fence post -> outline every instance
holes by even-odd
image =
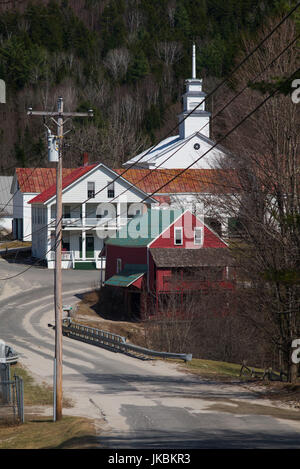
[[[54,358],[54,363],[53,380],[53,421],[56,422],[56,358]]]
[[[15,375],[14,376],[15,379],[16,393],[17,407],[19,420],[23,423],[24,423],[24,386],[23,379]]]

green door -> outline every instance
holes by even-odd
[[[86,258],[94,258],[94,237],[92,236],[86,236]],[[80,235],[79,242],[80,258],[82,258],[82,238]]]

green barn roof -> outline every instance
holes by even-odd
[[[119,273],[113,276],[106,281],[105,285],[111,286],[124,287],[128,287],[137,280],[143,275],[147,272],[147,265],[137,264],[138,265],[130,264],[126,264],[124,269]]]
[[[128,224],[115,233],[114,237],[110,237],[104,242],[108,245],[112,245],[132,247],[141,247],[146,246],[165,230],[178,218],[184,213],[184,210],[176,209],[149,209],[144,215],[138,215],[128,222]]]

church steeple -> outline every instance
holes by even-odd
[[[182,139],[186,138],[197,131],[201,131],[201,133],[208,137],[210,136],[210,127],[209,123],[210,119],[210,113],[205,110],[205,103],[199,104],[205,99],[206,95],[202,90],[202,79],[196,79],[196,47],[193,43],[192,56],[192,78],[185,81],[186,85],[186,92],[183,96],[183,111],[179,117],[180,123],[184,118],[184,120],[179,126],[179,132]],[[196,111],[192,110],[196,108]],[[191,111],[193,111],[191,115]]]
[[[193,44],[192,61],[192,79],[196,79],[196,48],[195,44]]]

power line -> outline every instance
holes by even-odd
[[[257,80],[269,67],[270,67],[294,44],[300,36],[299,33],[289,44],[260,72],[251,80],[253,81]],[[148,178],[150,174],[159,168],[169,160],[188,143],[194,137],[194,133],[190,138],[183,143],[182,146],[175,151],[164,160],[156,167],[152,169],[149,168],[149,173],[145,175],[145,176],[134,183],[135,185],[139,183]],[[212,117],[211,122],[215,119],[247,89],[250,88],[248,84],[243,88],[228,102],[224,106],[220,111]],[[207,122],[198,132],[200,133],[208,124]],[[120,195],[124,194],[125,191],[120,194]],[[167,169],[164,170],[167,171]]]
[[[219,141],[205,153],[195,160],[192,164],[187,167],[183,169],[176,175],[169,180],[169,181],[162,185],[152,193],[147,195],[147,197],[140,201],[140,203],[144,202],[150,197],[154,195],[163,188],[171,182],[179,177],[183,174],[202,158],[214,148],[221,143],[221,142],[235,131],[256,112],[279,91],[276,89],[265,98],[251,111],[238,123],[229,131],[222,137],[221,137]],[[4,281],[14,278],[29,270],[32,266],[19,273],[13,276],[5,278],[0,279]],[[287,79],[291,79],[299,72],[300,68],[299,68]],[[90,229],[99,227],[99,225],[97,225],[88,228]],[[46,254],[54,249],[52,248],[46,252]]]
[[[236,66],[229,76],[228,76],[211,92],[183,119],[179,124],[189,117],[196,109],[219,89],[240,67],[260,48],[283,23],[285,21],[293,14],[300,5],[299,1],[296,6],[283,18],[257,46]],[[95,195],[100,193],[104,190],[111,184],[122,177],[123,175],[133,167],[143,158],[156,147],[159,143],[152,147],[145,153],[135,162],[120,174],[101,189],[95,193]],[[186,168],[186,170],[193,166],[197,162],[218,145],[227,135],[218,142],[205,153]],[[173,177],[170,181],[154,191],[152,194],[147,196],[144,200],[146,200],[178,177],[186,171],[181,171],[177,176]],[[285,51],[289,47],[294,43],[296,39],[288,46],[272,61],[270,65],[282,55]],[[46,228],[52,224],[52,221],[40,229],[35,231],[36,232]],[[223,111],[236,97],[234,97],[227,105],[223,107],[221,111],[217,115]],[[87,197],[87,199],[76,207],[75,208],[81,207],[84,203],[91,199]],[[165,138],[169,136],[177,126],[173,129],[167,134]],[[188,142],[185,141],[182,146],[183,146]],[[154,168],[153,170],[149,170],[150,172],[158,168]],[[240,95],[244,90],[238,93]],[[173,153],[171,156],[175,155]]]
[[[261,101],[261,103],[257,106],[250,112],[237,124],[229,131],[217,142],[206,152],[197,159],[187,167],[181,170],[178,174],[174,176],[167,182],[162,185],[153,192],[147,195],[147,197],[141,200],[139,203],[145,202],[148,198],[154,196],[159,191],[163,188],[182,175],[196,163],[203,158],[207,154],[216,147],[225,139],[235,131],[248,119],[256,112],[280,90],[275,89],[272,93]],[[299,68],[287,79],[291,79],[299,72],[300,68]],[[92,227],[89,227],[89,229],[100,227],[99,224]],[[118,218],[121,215],[117,215],[114,219]],[[101,226],[103,226],[108,222],[104,222]]]
[[[148,178],[150,174],[155,171],[171,158],[187,144],[194,137],[193,133],[189,138],[182,143],[177,149],[155,168],[149,169],[147,174],[137,181],[130,183],[134,186],[139,183]],[[296,42],[300,36],[299,34],[260,72],[252,79],[252,81],[256,80],[270,67]],[[236,99],[248,88],[247,84],[243,89],[230,100],[212,119],[213,120],[219,115]],[[190,167],[209,153],[213,149],[219,145],[220,141],[216,144],[193,163]],[[117,199],[129,190],[128,188],[109,201],[111,203]],[[161,188],[155,190],[149,197],[156,194]],[[96,192],[95,195],[101,192],[103,188]],[[205,124],[199,131],[201,134],[201,131],[207,124]],[[81,206],[75,206],[75,209]],[[164,187],[170,183],[168,183],[163,186]],[[90,199],[86,199],[84,203]],[[108,184],[104,189],[110,185]],[[78,222],[80,219],[78,217]],[[175,179],[173,178],[171,181]]]
[[[248,119],[256,112],[270,99],[279,91],[276,89],[257,106],[249,113],[237,124],[229,131],[216,143],[206,152],[197,159],[187,167],[181,170],[178,174],[174,176],[167,182],[162,185],[144,199],[139,202],[141,203],[146,200],[150,197],[154,196],[159,191],[163,188],[182,175],[196,163],[200,160],[207,154],[221,143],[225,139],[235,131]],[[300,68],[299,68],[287,79],[291,79],[299,72]],[[95,228],[100,225],[96,225],[91,228]]]
[[[129,183],[133,186],[148,178],[151,173],[159,168],[163,164],[172,157],[173,157],[175,153],[179,151],[185,145],[190,141],[193,135],[187,140],[176,150],[168,157],[157,167],[153,169],[149,169],[149,172],[143,177],[133,183]],[[257,80],[261,74],[275,62],[290,47],[295,43],[299,36],[299,35],[278,54],[260,73],[255,76],[252,80]],[[249,87],[245,86],[242,90],[229,101],[212,119],[214,119],[222,112]],[[126,189],[120,194],[109,202],[112,202],[129,190],[130,189]],[[27,237],[34,233],[36,233],[46,228],[42,227],[39,229],[33,232],[25,236]],[[219,184],[215,182],[214,185],[218,185],[224,187],[224,184]],[[157,194],[158,189],[157,188],[153,194]],[[46,226],[50,226],[53,222],[51,222]],[[84,202],[83,203],[74,208],[80,207]],[[164,172],[166,173],[167,171],[165,168]],[[203,128],[203,126],[200,130],[200,133]],[[89,198],[85,201],[90,200]],[[80,219],[78,217],[78,222]],[[206,155],[201,155],[204,156]]]
[[[238,65],[234,67],[233,71],[223,80],[218,84],[214,90],[207,94],[205,98],[192,110],[170,131],[166,135],[163,139],[164,140],[174,132],[181,123],[182,123],[191,115],[205,102],[222,86],[232,77],[239,68],[243,66],[246,62],[280,27],[300,6],[300,2],[298,2],[296,6],[290,10],[278,24],[268,33],[252,51],[247,54],[244,58]],[[124,174],[135,166],[148,154],[161,143],[160,142],[155,145],[149,148],[146,153],[143,153],[138,160],[133,163],[114,179],[100,190],[95,193],[95,195],[100,193],[104,190],[111,184],[121,178]],[[86,199],[81,205],[90,199]]]
[[[221,137],[219,141],[205,153],[202,155],[191,164],[185,168],[177,175],[172,178],[166,183],[161,186],[156,190],[160,190],[178,177],[189,169],[202,158],[214,148],[218,145],[226,138],[230,135],[236,130],[259,109],[271,98],[279,91],[276,89],[267,97],[253,110],[249,113],[237,124],[229,131],[222,137]],[[299,72],[300,68],[299,68],[287,79],[291,79]],[[154,195],[156,192],[152,193],[150,196]]]

